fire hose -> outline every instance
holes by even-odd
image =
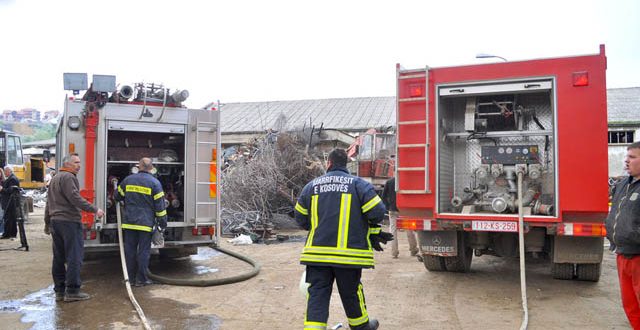
[[[254,267],[251,271],[241,274],[224,278],[210,279],[182,279],[166,277],[154,274],[149,271],[149,278],[157,282],[165,284],[181,286],[189,286],[204,287],[230,284],[243,281],[251,278],[255,276],[260,272],[261,264],[246,256],[214,245],[209,246],[216,250],[243,261]],[[121,224],[120,206],[118,202],[117,208],[118,228],[119,235],[121,231]],[[117,180],[111,180],[115,190],[117,190]],[[124,258],[124,253],[121,247],[121,257]],[[122,244],[122,237],[119,236],[120,246]],[[125,281],[129,282],[126,278]]]
[[[123,237],[121,223],[121,216],[120,205],[121,204],[117,203],[116,208],[117,220],[118,234],[120,254],[121,262],[125,284],[128,295],[131,302],[135,308],[146,330],[151,330],[151,326],[150,326],[142,309],[135,298],[132,292],[131,288],[131,284],[129,280],[126,262],[124,251],[123,241]]]
[[[251,271],[238,275],[229,277],[213,279],[182,279],[172,278],[156,275],[149,272],[149,276],[152,280],[166,284],[181,286],[191,286],[204,287],[222,285],[234,283],[246,280],[255,276],[259,273],[261,266],[259,263],[244,255],[216,246],[210,246],[214,249],[241,260],[253,266]]]
[[[518,224],[519,246],[520,272],[520,278],[521,294],[523,313],[524,311],[523,319],[519,330],[526,330],[528,325],[528,308],[527,304],[526,281],[525,257],[524,234],[523,206],[522,189],[522,182],[524,173],[522,169],[517,170],[518,202]]]
[[[206,280],[200,279],[182,279],[170,278],[148,273],[149,277],[155,281],[166,284],[182,286],[193,286],[204,287],[222,285],[234,283],[246,280],[255,276],[259,273],[261,266],[259,263],[244,255],[216,246],[212,246],[212,248],[246,262],[253,266],[252,270],[243,274],[222,278]],[[129,280],[123,243],[123,237],[121,223],[121,216],[120,203],[116,203],[116,208],[118,235],[121,262],[126,289],[130,300],[137,312],[146,330],[150,330],[151,328],[145,315],[142,309],[135,298],[131,289],[131,284]],[[112,181],[117,190],[117,180]]]

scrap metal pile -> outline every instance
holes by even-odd
[[[324,174],[324,154],[309,149],[308,137],[300,131],[285,133],[268,132],[265,136],[238,147],[225,149],[221,188],[222,208],[222,234],[249,234],[258,239],[268,238],[274,234],[273,230],[295,226],[292,216],[297,197],[305,184],[315,177]]]

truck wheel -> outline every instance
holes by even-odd
[[[601,263],[597,263],[595,264],[578,264],[576,267],[577,280],[587,281],[598,282],[601,274]]]
[[[429,255],[423,255],[423,261],[425,268],[429,271],[446,271],[444,257]]]
[[[445,265],[447,271],[452,272],[465,272],[469,271],[473,254],[473,248],[463,248],[459,250],[458,255],[454,257],[444,257]]]
[[[447,271],[452,272],[465,272],[469,271],[473,254],[473,249],[467,246],[466,242],[469,240],[468,234],[461,232],[457,232],[457,245],[458,255],[453,257],[444,257],[445,265]]]
[[[574,273],[574,264],[572,263],[553,263],[552,270],[552,274],[554,279],[569,280],[573,279]]]

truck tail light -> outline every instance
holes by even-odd
[[[192,230],[192,234],[193,236],[204,235],[213,236],[215,233],[215,227],[213,226],[206,226],[202,227],[193,227]]]
[[[426,231],[437,230],[437,223],[435,220],[423,219],[403,218],[398,219],[396,224],[398,229],[402,229],[416,231]]]
[[[602,237],[606,236],[606,229],[605,224],[601,223],[563,223],[558,226],[557,234],[560,236],[591,236]]]
[[[582,72],[574,72],[573,75],[573,86],[575,87],[588,86],[589,84],[588,72],[584,71]]]

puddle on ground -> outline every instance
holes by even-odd
[[[22,313],[21,322],[31,324],[31,329],[39,330],[58,329],[102,329],[125,328],[141,328],[141,323],[128,297],[122,278],[121,267],[119,258],[104,258],[104,259],[84,265],[82,270],[83,290],[91,295],[91,299],[86,301],[69,303],[55,302],[55,295],[51,286],[30,294],[21,299],[11,300],[0,300],[0,313]],[[152,327],[159,330],[170,329],[219,329],[223,322],[216,315],[190,315],[190,311],[199,306],[181,303],[171,299],[154,297],[152,291],[160,286],[155,285],[142,288],[133,288],[134,293]],[[201,272],[205,274],[217,271],[217,269],[186,262],[185,273]]]
[[[29,323],[33,322],[31,329],[38,330],[53,329],[52,325],[56,323],[56,308],[55,295],[53,291],[53,284],[52,286],[28,295],[21,299],[13,300],[6,300],[0,301],[0,312],[7,313],[19,313],[23,314],[20,322]]]
[[[198,253],[194,255],[189,256],[188,259],[192,261],[202,261],[210,259],[217,256],[221,255],[223,253],[209,247],[198,247]],[[188,258],[183,258],[186,260]]]
[[[199,275],[210,273],[214,273],[219,271],[219,269],[206,267],[207,266],[196,266],[194,269],[196,274]]]

